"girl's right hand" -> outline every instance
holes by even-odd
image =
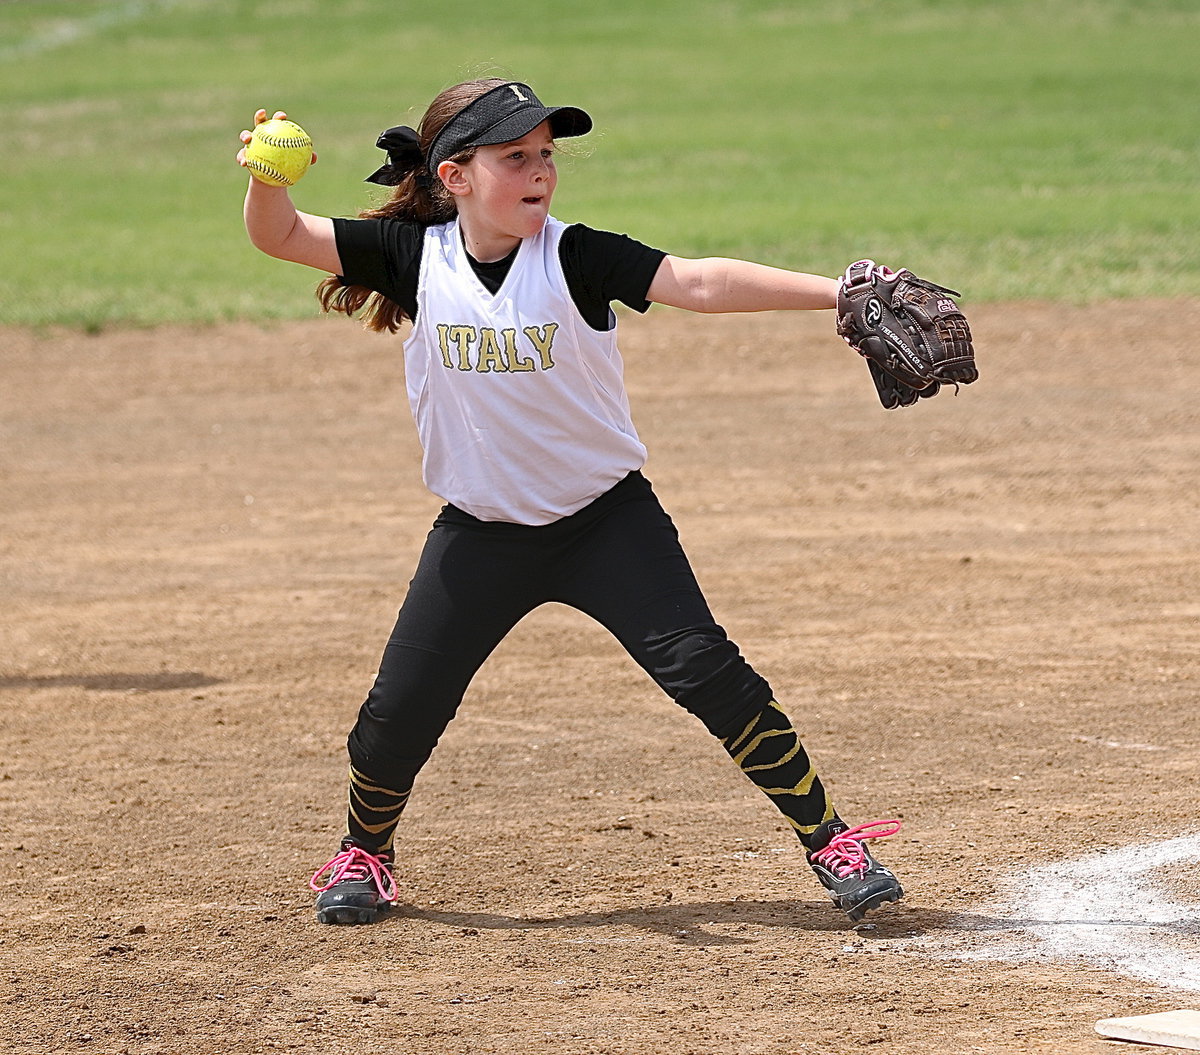
[[[252,137],[252,130],[243,129],[239,137],[243,147],[237,152],[236,160],[240,166],[245,167],[245,150]],[[253,123],[255,127],[268,121],[266,109],[259,109],[254,114]],[[271,119],[278,120],[287,120],[287,114],[282,111],[276,111]],[[318,156],[314,150],[310,164],[315,164]]]
[[[302,264],[336,275],[342,274],[333,220],[329,218],[297,211],[286,188],[273,188],[251,176],[243,210],[246,229],[252,244],[269,256]],[[245,149],[253,135],[249,129],[240,132],[242,146],[237,155],[238,164],[245,168]],[[253,126],[257,127],[268,120],[267,111],[259,108],[254,115]],[[285,112],[276,111],[273,119],[286,120]],[[315,152],[311,161],[317,161]]]

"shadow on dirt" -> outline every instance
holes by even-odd
[[[516,917],[496,913],[442,911],[398,903],[381,921],[421,920],[460,930],[516,931],[626,927],[662,934],[687,945],[727,945],[752,944],[757,938],[728,933],[726,929],[774,927],[819,932],[842,932],[863,941],[909,940],[931,934],[1019,932],[1032,928],[1085,923],[1089,921],[1040,920],[1024,918],[1006,918],[922,907],[890,906],[853,925],[825,902],[740,900],[686,903],[544,917]],[[1181,920],[1170,923],[1155,923],[1153,928],[1187,934],[1200,934],[1200,922]]]
[[[9,676],[0,676],[0,690],[78,687],[91,691],[152,692],[211,687],[222,683],[222,679],[213,678],[198,672],[155,672],[151,673],[118,673]]]
[[[910,938],[919,932],[903,909],[891,907],[855,926],[826,902],[737,900],[634,907],[607,912],[592,912],[549,917],[520,917],[491,913],[440,911],[411,905],[397,904],[387,917],[392,920],[418,919],[464,930],[527,930],[626,927],[658,933],[691,945],[733,945],[754,943],[756,937],[738,935],[735,930],[768,927],[828,932],[844,931],[873,939],[896,937]],[[708,928],[721,928],[722,933]],[[724,931],[732,927],[735,933]]]

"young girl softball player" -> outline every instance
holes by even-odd
[[[897,820],[851,827],[839,817],[783,709],[711,614],[670,521],[641,470],[647,455],[630,418],[611,302],[644,312],[652,302],[705,313],[834,308],[837,281],[736,260],[678,258],[619,235],[559,222],[549,213],[556,186],[555,140],[588,133],[592,118],[577,107],[544,107],[527,84],[486,78],[457,85],[436,96],[416,130],[398,126],[379,136],[388,161],[368,180],[394,188],[390,201],[352,221],[297,212],[286,190],[250,180],[243,216],[251,242],[266,254],[329,272],[317,293],[325,309],[361,315],[372,329],[395,332],[405,320],[413,325],[404,345],[406,385],[423,450],[423,480],[446,503],[433,525],[374,682],[348,738],[350,765],[348,827],[337,854],[312,877],[320,922],[370,922],[396,898],[393,836],[416,779],[484,660],[521,618],[546,601],[571,605],[602,623],[663,690],[699,719],[794,827],[820,882],[852,920],[903,895],[898,880],[864,845],[899,829]]]

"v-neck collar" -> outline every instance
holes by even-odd
[[[511,263],[495,294],[491,293],[483,283],[472,264],[473,259],[466,248],[460,219],[456,219],[453,235],[454,252],[463,256],[462,262],[469,271],[472,288],[485,307],[489,309],[495,308],[506,300],[515,274],[523,266],[528,244],[538,237],[538,234],[521,240],[511,255]]]
[[[487,279],[499,278],[494,293],[498,293],[517,258],[520,248],[520,241],[515,247],[504,257],[496,261],[483,262],[479,261],[466,250],[467,262],[486,289],[490,289]]]

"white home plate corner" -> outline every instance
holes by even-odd
[[[1191,1008],[1172,1011],[1119,1018],[1103,1019],[1096,1023],[1096,1032],[1108,1038],[1200,1050],[1200,1012]]]

